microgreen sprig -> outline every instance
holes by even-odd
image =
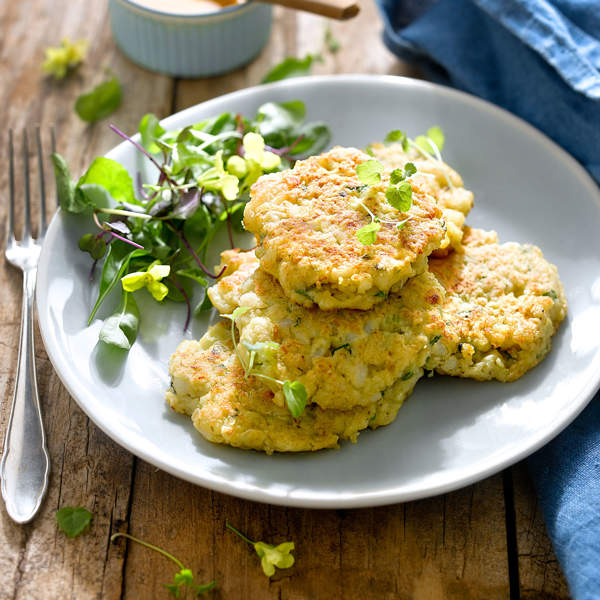
[[[416,166],[408,161],[403,169],[397,168],[390,175],[390,183],[386,189],[385,194],[386,199],[391,206],[402,212],[406,212],[412,207],[412,187],[408,179],[417,172]],[[379,217],[370,210],[360,199],[357,203],[371,216],[371,222],[359,229],[356,233],[356,237],[362,245],[370,245],[376,242],[377,233],[381,228],[381,223],[394,224],[398,230],[402,229],[411,218],[410,216],[402,220],[392,220]],[[384,167],[380,160],[370,159],[358,165],[356,171],[359,181],[366,187],[380,183]]]
[[[442,158],[441,152],[444,146],[445,138],[443,131],[439,126],[434,126],[428,129],[426,135],[420,135],[413,139],[409,138],[405,132],[401,130],[392,130],[384,137],[384,143],[400,143],[404,152],[408,152],[411,148],[424,158],[438,162],[443,171],[447,185],[450,189],[454,189],[455,187],[451,180],[448,170]]]
[[[126,533],[118,532],[110,536],[111,543],[119,537],[123,537],[150,549],[164,556],[176,564],[180,570],[174,574],[173,582],[169,584],[164,585],[174,597],[178,598],[182,588],[186,588],[191,589],[196,596],[202,595],[216,587],[216,582],[211,582],[207,584],[195,584],[193,572],[188,568],[184,567],[183,563],[173,555],[161,548]]]
[[[251,344],[246,341],[241,342],[251,354],[247,363],[239,350],[239,345],[236,340],[235,327],[236,319],[252,309],[247,306],[241,306],[236,308],[231,315],[221,315],[225,318],[231,321],[231,337],[234,350],[243,369],[245,378],[252,376],[272,382],[282,387],[282,392],[286,402],[286,406],[294,418],[298,418],[303,413],[307,403],[307,393],[305,387],[301,382],[287,380],[283,381],[258,372],[253,368],[256,353],[260,351],[274,352],[279,349],[279,344],[272,342],[260,342],[255,344]]]

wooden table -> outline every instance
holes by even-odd
[[[166,559],[139,546],[108,542],[112,532],[125,531],[167,548],[208,581],[218,582],[212,598],[369,599],[568,599],[566,584],[549,542],[526,470],[522,464],[460,491],[420,501],[374,509],[325,511],[282,508],[249,502],[208,491],[172,477],[126,452],[95,427],[75,404],[55,374],[37,336],[38,377],[52,462],[50,489],[40,515],[28,526],[16,526],[0,508],[0,599],[146,599],[170,597],[163,586],[177,569]],[[161,117],[210,98],[258,83],[269,67],[286,57],[321,51],[325,20],[310,15],[277,9],[271,41],[259,58],[245,69],[211,80],[180,80],[150,73],[130,63],[116,48],[111,37],[106,2],[75,2],[64,0],[0,2],[0,94],[3,126],[17,130],[37,124],[57,126],[57,145],[76,174],[118,142],[104,122],[86,126],[71,110],[76,96],[104,78],[104,67],[110,67],[124,83],[124,104],[110,119],[126,132],[134,132],[141,114],[152,111]],[[316,66],[316,73],[360,72],[415,75],[380,43],[380,24],[373,3],[365,0],[361,15],[351,22],[331,25],[334,35],[342,42],[342,49]],[[0,435],[6,430],[16,362],[21,290],[21,274],[3,262],[0,272],[0,394],[5,400],[0,408]],[[262,573],[253,551],[223,528],[227,518],[255,540],[296,541],[296,566],[269,580]],[[57,44],[62,36],[91,40],[87,63],[61,84],[43,77],[40,71],[44,47]],[[61,505],[86,506],[95,516],[89,533],[71,541],[57,530],[54,514]],[[7,203],[6,137],[3,133],[0,151],[0,220],[4,222]]]

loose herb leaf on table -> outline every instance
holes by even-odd
[[[65,506],[56,511],[56,520],[59,527],[69,538],[77,537],[87,529],[92,519],[92,514],[86,509],[82,507],[74,507]]]
[[[126,533],[119,532],[114,534],[109,538],[113,543],[118,537],[123,537],[152,550],[164,556],[176,564],[180,570],[174,574],[172,583],[164,584],[166,589],[176,598],[180,598],[180,593],[183,589],[185,595],[185,590],[190,589],[195,596],[202,595],[216,587],[216,581],[205,584],[199,584],[195,582],[193,573],[191,569],[185,567],[180,560],[165,550],[157,546]]]
[[[314,61],[322,61],[322,57],[318,55],[307,54],[304,58],[287,57],[270,70],[260,83],[269,83],[295,77],[299,77],[309,75]]]
[[[107,117],[120,106],[122,98],[122,90],[121,85],[115,74],[111,78],[95,87],[88,93],[80,95],[76,100],[74,108],[79,117],[83,120],[89,122],[93,122]]]
[[[73,181],[65,159],[56,153],[52,155],[60,206],[64,212],[88,216],[92,229],[82,233],[78,248],[90,255],[90,280],[101,270],[98,294],[89,318],[89,324],[114,291],[121,290],[121,304],[108,308],[115,312],[106,321],[99,335],[102,341],[112,346],[127,350],[134,342],[141,318],[134,295],[149,293],[158,303],[172,301],[186,304],[185,330],[192,316],[211,307],[204,289],[218,277],[205,263],[207,250],[218,230],[226,228],[232,248],[234,230],[241,230],[241,219],[251,186],[262,174],[284,170],[292,166],[296,159],[322,151],[330,141],[329,128],[323,123],[305,123],[305,105],[300,101],[263,104],[252,118],[228,112],[176,130],[166,131],[153,114],[144,115],[139,126],[141,144],[131,139],[115,127],[110,126],[116,134],[132,143],[156,168],[156,180],[144,184],[141,172],[134,179],[120,163],[105,157],[97,157],[79,180]],[[196,293],[203,300],[194,308],[193,301]]]

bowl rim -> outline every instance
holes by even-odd
[[[240,4],[231,5],[212,12],[186,13],[174,13],[151,8],[140,3],[136,0],[115,0],[130,9],[141,12],[147,16],[178,20],[210,20],[216,17],[231,16],[242,11],[246,11],[256,4],[253,0],[246,0]]]

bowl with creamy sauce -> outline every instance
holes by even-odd
[[[251,1],[231,0],[108,0],[112,31],[118,46],[131,60],[147,69],[179,77],[206,77],[226,73],[248,63],[262,50],[269,38],[272,20],[272,9],[270,5]]]

